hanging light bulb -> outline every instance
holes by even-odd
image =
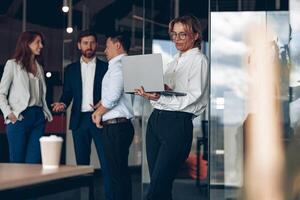
[[[67,27],[66,29],[67,33],[72,33],[73,32],[73,28],[71,27]]]
[[[63,4],[62,11],[66,13],[70,10],[69,9],[68,2],[67,1],[69,0],[63,0]]]
[[[53,75],[52,74],[51,72],[47,72],[46,75],[47,78],[49,78]]]
[[[69,11],[69,7],[67,6],[63,6],[62,9],[63,12],[67,13]]]
[[[67,33],[72,33],[73,32],[72,23],[72,0],[69,0],[69,6],[70,8],[68,14],[68,21],[67,28],[66,29]]]

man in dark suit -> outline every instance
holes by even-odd
[[[101,97],[101,85],[102,79],[107,70],[107,63],[103,62],[96,58],[97,41],[97,37],[95,33],[88,31],[84,31],[80,33],[77,43],[78,48],[81,52],[81,56],[80,61],[68,65],[65,69],[64,77],[63,94],[61,95],[60,102],[53,103],[52,106],[54,112],[60,112],[65,110],[70,104],[73,99],[69,128],[72,130],[77,165],[90,165],[91,142],[93,138],[96,147],[104,179],[104,187],[107,200],[112,199],[111,180],[109,174],[106,160],[104,156],[102,141],[102,129],[98,129],[92,121],[91,116]]]

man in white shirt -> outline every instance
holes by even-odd
[[[102,173],[104,180],[104,185],[106,200],[112,200],[111,181],[109,175],[105,157],[103,151],[102,136],[103,138],[102,130],[97,128],[90,118],[94,110],[94,106],[101,98],[101,82],[107,70],[107,63],[104,62],[96,58],[97,40],[97,35],[93,32],[87,30],[80,33],[77,42],[78,48],[82,53],[80,60],[69,65],[65,68],[64,77],[63,94],[61,95],[60,102],[52,103],[53,111],[56,112],[60,112],[65,110],[73,101],[69,127],[72,131],[77,165],[90,165],[91,144],[92,138],[94,141],[101,166]]]
[[[107,160],[110,174],[112,180],[113,200],[132,200],[132,190],[130,174],[128,163],[129,148],[134,136],[134,129],[130,120],[133,116],[132,104],[130,95],[124,93],[123,77],[121,61],[122,57],[125,57],[130,47],[130,42],[129,37],[117,33],[115,34],[111,34],[107,39],[105,52],[106,56],[109,61],[108,70],[105,75],[102,82],[102,98],[96,110],[92,116],[93,121],[99,128],[103,127],[103,137],[104,153]]]

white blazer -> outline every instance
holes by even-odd
[[[30,97],[29,80],[28,73],[23,69],[21,65],[17,63],[14,59],[12,59],[7,61],[6,66],[5,64],[3,75],[0,84],[0,108],[3,113],[6,125],[10,121],[7,117],[10,113],[14,113],[14,114],[18,119],[21,112],[25,110],[28,106]],[[52,116],[47,106],[46,99],[46,86],[44,77],[44,73],[42,68],[37,62],[37,66],[42,78],[41,78],[43,89],[43,98],[42,96],[43,109],[45,117],[48,121],[52,121]]]

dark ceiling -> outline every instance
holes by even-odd
[[[287,11],[289,7],[289,0],[210,0],[210,5],[211,11],[236,11],[239,9],[242,11],[269,11],[282,10]]]
[[[98,4],[108,3],[107,4],[94,12],[91,18],[90,28],[100,33],[105,34],[108,32],[114,31],[116,23],[116,19],[121,20],[127,17],[132,11],[133,5],[141,10],[143,7],[143,2],[145,2],[146,11],[145,16],[155,22],[165,25],[166,26],[154,26],[154,38],[167,37],[166,25],[174,15],[174,4],[175,0],[72,0],[73,4],[73,8],[82,4],[92,2]],[[279,10],[288,10],[288,0],[213,0],[179,0],[180,15],[189,14],[193,14],[204,22],[204,26],[206,26],[204,33],[204,39],[207,40],[207,27],[209,4],[212,11],[234,11],[238,10],[238,1],[241,5],[241,9],[246,11],[251,10],[276,10],[276,1],[280,3],[280,7]],[[67,15],[61,11],[62,4],[63,0],[27,0],[27,21],[31,23],[57,29],[62,29],[66,27],[67,21]],[[0,16],[14,18],[20,20],[22,19],[22,4],[23,0],[1,0],[0,9]],[[80,9],[73,9],[73,26],[82,27],[82,13]],[[140,37],[142,33],[137,26],[137,30],[136,36]],[[131,24],[127,24],[127,31],[131,31]],[[142,12],[137,14],[142,17]]]
[[[27,21],[31,23],[58,29],[64,28],[66,26],[67,16],[61,10],[63,0],[27,0]],[[102,9],[97,11],[92,18],[91,28],[101,32],[110,31],[115,28],[115,19],[121,19],[128,15],[132,10],[133,5],[140,8],[143,8],[143,0],[111,0],[111,3]],[[154,20],[160,23],[169,24],[170,16],[174,16],[172,5],[173,0],[145,0],[146,10],[146,17],[150,12],[151,8],[154,8],[155,15],[152,16]],[[208,19],[208,0],[201,1],[201,5],[198,0],[185,0],[180,2],[180,14],[192,13],[202,19]],[[21,20],[22,18],[22,0],[1,0],[0,15],[10,17]],[[73,25],[76,26],[81,27],[82,15],[81,11],[74,9],[73,12]],[[88,0],[73,0],[73,7],[74,7],[83,1],[90,1]]]

